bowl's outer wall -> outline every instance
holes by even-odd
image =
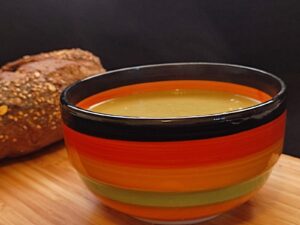
[[[284,139],[284,133],[286,114],[282,114],[281,116],[271,122],[253,129],[230,135],[212,138],[186,141],[161,141],[149,142],[117,140],[95,137],[78,132],[64,125],[65,140],[69,155],[71,160],[76,169],[83,175],[110,184],[128,189],[151,191],[176,192],[185,192],[223,188],[252,178],[268,170],[276,163],[282,150]]]

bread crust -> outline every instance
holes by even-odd
[[[99,58],[89,52],[78,49],[66,49],[24,57],[20,59],[2,66],[0,70],[0,159],[6,157],[13,157],[26,154],[40,149],[63,138],[59,105],[59,96],[63,89],[70,84],[91,75],[105,72]]]

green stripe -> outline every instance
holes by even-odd
[[[140,191],[124,189],[112,186],[99,182],[87,177],[80,175],[90,190],[99,195],[117,201],[130,204],[136,205],[156,207],[187,207],[198,206],[217,203],[227,201],[236,198],[240,197],[256,190],[262,186],[268,178],[270,171],[268,171],[256,177],[244,182],[231,186],[220,189],[210,190],[212,191],[190,192],[167,193],[165,192],[152,192]]]

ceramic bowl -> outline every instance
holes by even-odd
[[[89,189],[106,205],[114,209],[146,221],[164,224],[192,223],[209,219],[246,202],[261,188],[268,178],[274,165],[281,154],[284,140],[286,109],[286,88],[282,80],[272,74],[252,68],[234,65],[209,63],[176,63],[134,67],[111,71],[82,80],[66,88],[61,96],[61,106],[65,141],[70,160]],[[239,110],[204,116],[169,118],[146,118],[119,116],[97,113],[87,110],[89,106],[106,99],[129,94],[138,90],[162,90],[172,88],[202,88],[235,92],[260,100],[260,104]]]

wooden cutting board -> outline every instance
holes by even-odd
[[[66,151],[62,143],[58,143],[39,153],[13,160],[5,160],[0,163],[0,225],[25,225],[29,224],[42,225],[85,225],[89,224],[100,225],[139,225],[146,224],[123,214],[117,212],[104,206],[87,190],[68,161]],[[277,164],[271,177],[261,191],[251,200],[245,204],[208,222],[202,223],[202,225],[300,225],[300,159],[285,155],[282,155],[278,164]]]

